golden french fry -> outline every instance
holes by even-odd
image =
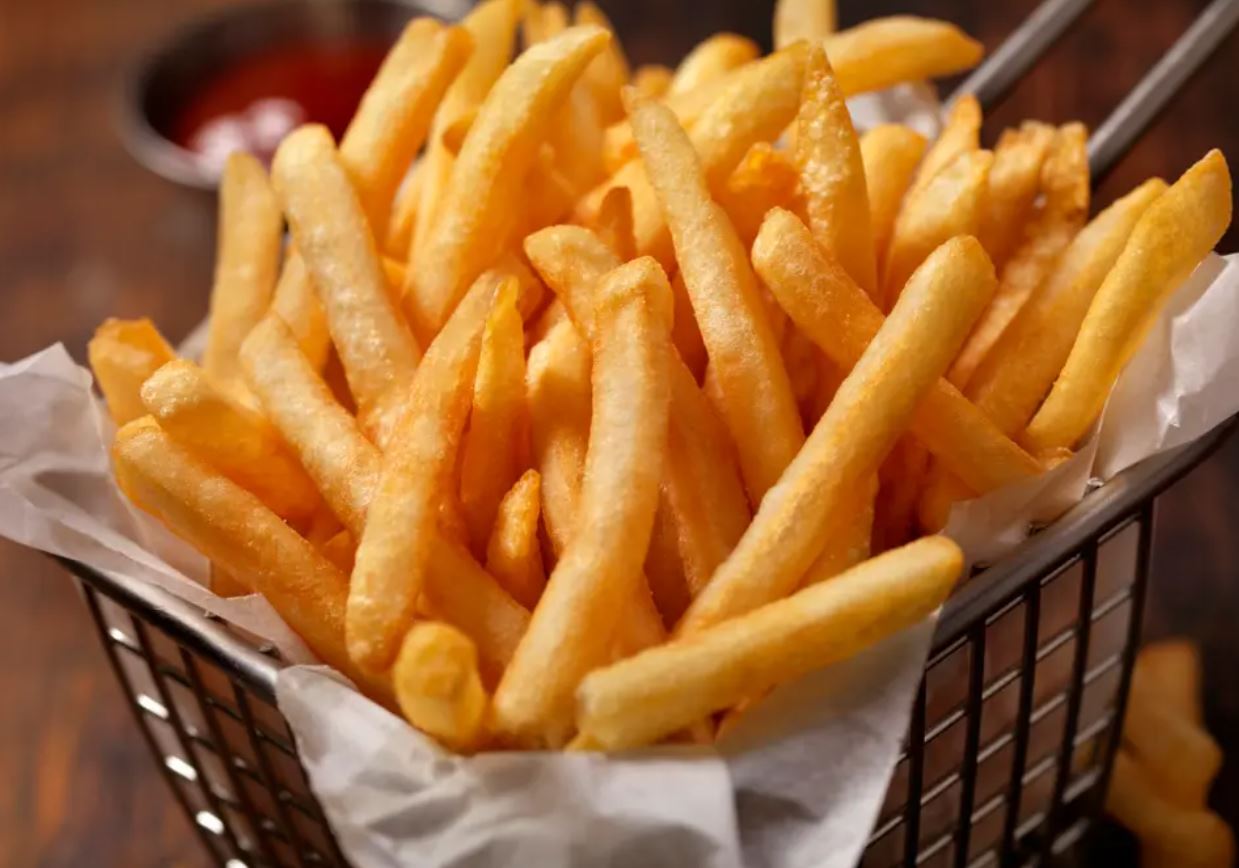
[[[87,347],[88,360],[96,382],[105,399],[110,414],[117,425],[122,425],[146,414],[140,392],[143,383],[163,365],[175,359],[174,351],[149,319],[127,320],[109,318],[97,328]]]
[[[609,19],[596,3],[584,0],[576,5],[574,22],[578,25],[591,25],[600,27],[611,33],[611,41],[587,68],[584,77],[592,92],[597,103],[604,123],[610,123],[622,117],[624,112],[620,94],[622,88],[629,83],[630,71],[622,46]]]
[[[526,471],[505,495],[500,503],[487,547],[486,568],[517,601],[532,611],[545,587],[546,578],[539,549],[538,532],[541,492],[540,477],[537,470]]]
[[[943,603],[962,569],[964,557],[956,545],[944,537],[929,537],[870,560],[838,576],[684,638],[673,641],[587,675],[577,691],[577,720],[582,737],[603,750],[619,750],[649,744],[713,712],[729,708],[774,686],[856,654],[877,641],[919,622]]]
[[[341,530],[324,542],[318,547],[321,554],[346,575],[351,574],[354,565],[355,555],[355,546],[352,535],[346,530]]]
[[[238,597],[254,593],[254,589],[245,582],[233,576],[219,565],[211,562],[209,573],[209,586],[211,591],[219,597]]]
[[[377,698],[386,698],[390,690],[382,678],[370,678],[353,666],[344,648],[344,616],[348,579],[308,543],[256,498],[175,443],[149,416],[128,423],[117,435],[112,454],[119,485],[138,506],[154,515],[214,562],[236,576],[244,576],[322,660],[348,676]]]
[[[473,41],[474,50],[445,94],[435,115],[422,166],[422,178],[416,218],[410,238],[400,249],[413,264],[422,261],[422,251],[445,194],[455,157],[441,140],[445,131],[465,118],[475,118],[477,110],[509,62],[512,55],[520,12],[521,0],[488,0],[477,5],[460,23]]]
[[[773,18],[774,43],[776,48],[782,48],[801,40],[813,43],[820,42],[835,32],[837,25],[837,12],[835,0],[776,0]]]
[[[895,223],[884,269],[884,306],[889,309],[897,299],[910,275],[933,250],[950,238],[975,234],[993,155],[988,151],[970,151],[962,154],[921,188],[912,190],[905,199]]]
[[[373,237],[384,241],[395,195],[416,154],[421,150],[439,102],[471,53],[473,42],[464,27],[446,27],[431,17],[419,17],[410,22],[386,57],[359,104],[355,114],[340,142],[339,158],[355,188],[357,198],[369,222]]]
[[[565,4],[556,0],[531,0],[524,4],[524,13],[522,21],[522,35],[526,48],[559,36],[569,26],[569,14]]]
[[[636,257],[636,245],[633,230],[633,206],[631,193],[627,187],[616,187],[609,190],[604,197],[596,219],[595,230],[600,237],[623,263]]]
[[[1192,167],[1146,210],[1133,230],[1125,247],[1093,298],[1071,351],[1049,395],[1024,432],[1024,442],[1034,451],[1073,446],[1094,423],[1116,378],[1141,341],[1165,301],[1214,247],[1230,223],[1232,206],[1230,173],[1221,151],[1213,150]]]
[[[460,482],[460,502],[474,551],[484,552],[502,499],[519,475],[518,457],[528,451],[519,444],[527,434],[524,391],[525,367],[522,319],[516,305],[516,283],[510,280],[501,286],[486,320],[473,388],[472,409],[461,449]]]
[[[1144,645],[1138,653],[1133,669],[1131,689],[1133,700],[1139,694],[1141,701],[1158,704],[1174,715],[1197,726],[1202,726],[1204,722],[1202,688],[1202,665],[1199,646],[1189,639],[1164,639]]]
[[[720,411],[735,440],[743,477],[752,503],[759,502],[803,444],[804,435],[788,377],[746,254],[726,215],[710,198],[705,173],[691,143],[668,108],[636,99],[631,106],[630,115],[645,164],[672,233],[677,258],[718,386],[721,400]]]
[[[419,348],[390,299],[386,277],[367,221],[348,175],[325,127],[306,125],[288,136],[281,144],[273,164],[273,181],[290,223],[292,235],[326,314],[327,323],[365,429],[381,447],[387,444],[406,398],[419,358]]]
[[[732,71],[757,59],[761,54],[759,46],[749,38],[731,33],[722,32],[712,35],[696,45],[679,63],[669,83],[665,96],[671,98],[687,94],[719,81]]]
[[[1221,818],[1205,810],[1184,810],[1166,802],[1158,785],[1127,751],[1121,749],[1116,753],[1110,784],[1105,803],[1105,811],[1134,833],[1140,841],[1142,852],[1141,865],[1147,864],[1155,868],[1174,866],[1181,868],[1221,868],[1233,865],[1235,858],[1235,844],[1233,832]]]
[[[660,502],[657,510],[644,566],[648,588],[664,627],[675,622],[687,607],[690,597],[676,526],[676,517],[668,505],[668,485],[660,488]],[[668,452],[668,461],[673,460],[669,443]],[[629,654],[618,655],[616,659],[621,659]],[[641,649],[632,649],[632,654]]]
[[[480,677],[477,648],[469,637],[447,624],[430,621],[415,624],[405,636],[391,673],[392,684],[398,704],[405,717],[419,729],[456,751],[469,751],[477,747],[482,736],[488,699]]]
[[[690,596],[698,592],[733,547],[751,518],[730,440],[711,403],[700,390],[686,365],[673,354],[670,363],[671,400],[665,475],[659,519],[676,538],[680,567]],[[526,254],[566,306],[574,321],[588,334],[594,335],[597,304],[593,289],[600,278],[620,263],[598,238],[578,226],[551,227],[525,239]],[[657,581],[651,570],[651,589],[658,580],[657,600],[676,596],[662,592],[676,581],[660,570]]]
[[[1074,123],[1062,127],[1055,135],[1043,167],[1040,188],[1043,201],[1026,227],[1022,241],[1001,272],[998,291],[949,371],[948,379],[962,389],[1015,316],[1051,272],[1059,258],[1086,221],[1089,207],[1090,190],[1087,149],[1087,132],[1082,124]]]
[[[859,287],[816,246],[807,227],[791,214],[777,209],[771,212],[753,250],[753,261],[760,275],[802,331],[811,338],[841,370],[851,370],[883,324],[882,315]],[[955,388],[943,380],[932,386],[912,419],[911,431],[953,472],[980,493],[1039,473],[1042,467],[1003,433]]]
[[[848,95],[885,89],[896,84],[951,75],[976,65],[983,55],[983,46],[953,25],[944,21],[906,16],[893,16],[873,19],[829,36],[824,43],[842,91]]]
[[[880,488],[875,508],[875,516],[872,537],[874,547],[880,552],[904,544],[915,537],[917,512],[921,492],[930,469],[930,454],[926,447],[913,436],[906,436],[900,439],[887,457],[879,471]]]
[[[334,512],[348,528],[354,540],[361,538],[366,524],[366,516],[380,479],[382,458],[377,448],[364,436],[353,418],[336,403],[328,390],[302,356],[286,327],[277,318],[269,317],[257,326],[243,347],[242,356],[250,382],[272,420],[288,442]],[[467,550],[437,533],[431,535],[430,564],[427,583],[418,604],[424,614],[447,621],[465,631],[478,645],[483,661],[484,677],[493,682],[511,656],[528,623],[529,615],[471,558]]]
[[[806,211],[815,239],[833,254],[852,278],[872,297],[877,297],[878,287],[868,192],[859,143],[844,99],[822,48],[814,45],[807,62],[804,88],[796,124],[796,134],[792,148],[806,202]]]
[[[294,521],[308,517],[321,503],[314,485],[271,423],[258,412],[232,398],[214,383],[201,368],[188,360],[173,360],[157,370],[141,387],[142,404],[165,432],[234,482],[254,494],[278,516]]]
[[[422,190],[428,176],[424,157],[415,157],[405,177],[397,189],[381,247],[384,255],[405,259],[410,246],[420,204],[422,200]]]
[[[316,371],[323,371],[331,349],[331,337],[328,329],[326,315],[317,295],[304,261],[294,247],[290,247],[275,289],[270,310],[281,318],[293,334],[303,352]]]
[[[994,159],[977,237],[982,243],[999,273],[1021,236],[1037,195],[1041,169],[1055,135],[1055,129],[1047,124],[1029,121],[1019,127],[1004,130],[994,149]]]
[[[824,548],[807,572],[804,584],[808,586],[830,579],[870,559],[875,516],[875,503],[878,492],[878,477],[874,475],[861,481],[851,496],[846,499],[828,535]]]
[[[840,387],[834,399],[785,473],[761,502],[754,519],[735,548],[694,601],[677,628],[677,635],[688,635],[782,597],[798,585],[823,548],[829,524],[856,485],[876,472],[884,456],[910,422],[921,400],[935,384],[993,291],[995,280],[990,262],[974,238],[954,238],[932,253],[912,277],[899,301]]]
[[[392,664],[402,637],[412,621],[430,563],[439,502],[450,483],[469,410],[471,392],[486,319],[505,284],[515,284],[515,279],[485,272],[474,283],[430,347],[412,381],[407,405],[385,455],[382,472],[359,540],[355,566],[350,585],[346,629],[349,651],[355,662],[369,670],[380,671]]]
[[[604,128],[599,108],[588,82],[581,80],[573,89],[553,120],[548,142],[554,154],[554,165],[559,175],[565,180],[572,195],[567,205],[587,192],[607,176],[602,156]]]
[[[777,150],[769,142],[758,142],[752,146],[728,179],[725,189],[715,193],[715,199],[727,214],[745,246],[750,246],[760,228],[761,222],[771,208],[781,207],[799,214],[805,212],[804,199],[800,190],[799,170],[784,151]]]
[[[651,255],[667,269],[672,269],[676,263],[670,235],[655,192],[639,158],[634,158],[603,183],[580,199],[573,210],[571,222],[591,227],[596,226],[603,201],[613,188],[623,187],[628,189],[632,204],[634,241],[638,255]]]
[[[476,118],[477,112],[476,107],[471,110],[465,111],[452,122],[444,127],[440,135],[439,140],[442,145],[453,158],[458,154]]]
[[[969,94],[963,96],[951,107],[940,133],[927,150],[914,178],[909,193],[914,192],[924,187],[938,174],[962,155],[979,150],[979,135],[982,122],[982,111],[976,98]]]
[[[554,569],[530,625],[494,696],[494,718],[498,733],[521,743],[563,744],[570,736],[572,721],[572,694],[583,675],[607,659],[615,614],[633,595],[653,524],[665,451],[669,398],[669,318],[661,309],[670,306],[670,288],[663,273],[651,259],[638,259],[612,272],[598,285],[597,339],[591,341],[595,397],[576,531]]]
[[[425,245],[411,272],[407,296],[414,331],[424,337],[436,334],[476,276],[490,264],[506,246],[524,176],[535,161],[554,114],[565,101],[583,70],[609,40],[607,32],[595,27],[576,27],[527,50],[499,77],[482,104],[470,132],[452,168],[448,189],[436,214]]]
[[[1157,787],[1158,792],[1165,801],[1181,808],[1198,810],[1205,807],[1210,787],[1222,765],[1223,755],[1218,745],[1201,726],[1180,716],[1165,706],[1160,696],[1142,691],[1131,695],[1122,726],[1122,744]]]
[[[660,64],[647,64],[639,67],[634,71],[632,79],[632,86],[643,96],[650,99],[660,99],[665,96],[673,79],[674,72],[669,68]]]
[[[211,294],[207,342],[203,356],[203,366],[226,390],[242,389],[237,353],[248,332],[266,312],[271,302],[279,266],[283,221],[278,203],[262,165],[249,153],[237,152],[228,158],[220,182],[215,272]]]
[[[879,264],[884,261],[899,210],[927,144],[923,136],[910,128],[897,124],[884,124],[873,128],[861,136],[859,143],[869,201],[875,259]]]

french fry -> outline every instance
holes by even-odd
[[[748,260],[731,223],[709,196],[706,175],[690,141],[669,110],[657,104],[633,100],[630,113],[644,162],[673,236],[676,255],[719,389],[722,415],[735,441],[742,474],[752,503],[758,503],[805,441],[795,399]]]
[[[339,144],[339,158],[355,188],[356,195],[375,239],[385,240],[393,202],[400,185],[425,140],[437,107],[446,91],[468,59],[473,47],[469,33],[462,27],[446,27],[431,17],[419,17],[410,22],[386,57],[360,103]]]
[[[516,306],[517,285],[512,280],[501,286],[486,320],[473,388],[472,407],[461,450],[460,481],[460,503],[474,549],[484,553],[502,498],[520,474],[519,458],[529,450],[520,441],[527,436],[524,391],[525,369],[522,320]]]
[[[341,530],[319,546],[319,550],[322,555],[346,575],[351,574],[354,565],[355,553],[355,546],[352,535],[346,530]]]
[[[584,0],[576,5],[574,12],[574,23],[579,26],[588,25],[599,27],[611,33],[611,41],[587,68],[584,77],[586,84],[590,87],[604,123],[610,123],[622,117],[624,112],[620,94],[623,87],[628,85],[630,77],[629,65],[612,23],[598,5],[588,0]]]
[[[998,291],[949,371],[948,379],[963,390],[977,367],[1018,312],[1051,272],[1062,253],[1087,220],[1090,194],[1087,148],[1087,132],[1082,124],[1075,123],[1064,126],[1056,133],[1043,167],[1040,185],[1043,202],[1027,226],[1022,241],[1001,272]]]
[[[1223,754],[1218,745],[1202,727],[1176,714],[1158,699],[1139,692],[1128,702],[1122,728],[1122,744],[1140,765],[1145,774],[1154,782],[1162,799],[1170,804],[1189,810],[1200,810],[1206,806],[1209,789],[1223,763]]]
[[[380,246],[385,255],[405,259],[410,246],[419,208],[422,200],[422,190],[428,176],[424,157],[418,155],[413,161],[405,177],[396,192],[384,237]]]
[[[97,328],[87,347],[88,360],[96,382],[106,401],[109,413],[118,426],[145,415],[146,411],[141,399],[140,391],[143,383],[162,366],[175,358],[175,353],[149,319],[127,320],[109,318]]]
[[[654,256],[667,271],[675,267],[675,256],[670,235],[655,192],[639,158],[633,158],[608,179],[580,199],[572,211],[571,222],[590,227],[596,227],[603,200],[614,188],[623,187],[628,189],[632,204],[634,241],[638,255]]]
[[[614,614],[631,598],[652,528],[666,443],[669,396],[669,327],[670,287],[656,263],[642,258],[611,272],[598,286],[598,340],[591,341],[595,398],[576,531],[552,573],[530,625],[495,694],[492,710],[497,732],[519,743],[563,744],[570,734],[572,723],[572,693],[583,676],[606,659]]]
[[[749,38],[731,33],[722,32],[712,35],[696,45],[681,61],[677,67],[666,91],[666,97],[671,98],[684,95],[717,82],[733,71],[757,59],[761,53],[759,46]]]
[[[355,420],[338,405],[299,351],[287,328],[277,318],[269,317],[257,326],[243,347],[242,356],[248,379],[272,420],[292,448],[334,512],[357,541],[363,535],[367,513],[381,477],[382,455],[362,433]],[[429,578],[418,604],[422,613],[449,622],[466,632],[477,644],[482,657],[484,678],[494,684],[528,624],[529,615],[471,558],[467,550],[436,533],[431,536]]]
[[[837,24],[837,12],[835,0],[776,0],[773,18],[774,43],[777,50],[801,40],[813,43],[820,42],[835,32]]]
[[[324,309],[332,339],[342,363],[365,430],[381,447],[387,444],[402,408],[420,356],[419,347],[392,304],[382,264],[365,216],[342,161],[323,126],[304,126],[288,136],[279,147],[273,165],[273,181],[291,227],[292,235]]]
[[[639,67],[634,71],[632,79],[632,86],[644,97],[651,99],[662,99],[668,91],[674,75],[672,70],[662,64],[647,64]]]
[[[940,133],[927,150],[914,178],[909,192],[914,192],[924,187],[944,169],[962,155],[979,150],[979,135],[982,122],[982,111],[978,101],[973,95],[964,95],[951,108]]]
[[[1218,242],[1230,222],[1232,205],[1230,173],[1221,152],[1213,150],[1192,167],[1146,210],[1133,230],[1125,247],[1093,298],[1071,351],[1053,387],[1022,437],[1033,452],[1073,446],[1094,423],[1116,378],[1137,347],[1165,301]]]
[[[467,752],[477,748],[483,732],[488,699],[480,677],[477,648],[469,637],[447,624],[428,621],[415,624],[405,636],[391,674],[396,700],[405,717],[418,728],[453,750]]]
[[[831,35],[824,42],[840,86],[846,95],[886,89],[896,84],[951,75],[975,66],[983,55],[982,45],[948,22],[907,16],[893,16],[874,19]]]
[[[520,0],[489,0],[478,4],[460,23],[473,42],[474,50],[444,95],[434,118],[422,165],[422,181],[412,233],[405,246],[396,248],[411,262],[420,262],[429,231],[442,203],[454,162],[454,156],[442,138],[448,129],[466,117],[475,119],[478,108],[511,60],[520,12]]]
[[[1016,128],[1009,128],[1002,133],[994,149],[994,159],[977,237],[982,243],[999,273],[1020,238],[1026,221],[1032,211],[1042,167],[1055,135],[1054,128],[1047,124],[1029,121]]]
[[[505,247],[523,177],[533,165],[552,118],[590,61],[602,50],[609,38],[606,32],[596,27],[577,27],[527,50],[503,73],[490,90],[453,166],[448,188],[407,286],[408,311],[416,333],[424,338],[437,333],[475,277],[491,263]]]
[[[715,711],[726,709],[771,687],[852,656],[877,641],[921,621],[944,601],[963,567],[963,557],[956,544],[943,537],[929,537],[863,563],[828,582],[817,584],[685,638],[676,640],[589,674],[577,690],[577,718],[582,740],[608,751],[637,747],[655,741]]]
[[[875,516],[875,503],[878,492],[878,477],[874,475],[860,481],[851,497],[846,499],[828,535],[824,548],[807,572],[804,584],[808,586],[830,579],[866,561],[872,555],[872,540]]]
[[[859,143],[844,99],[822,48],[816,45],[808,56],[803,94],[796,122],[796,134],[792,148],[806,202],[806,211],[815,239],[833,254],[852,278],[872,297],[877,297],[878,287],[868,192]]]
[[[265,313],[271,302],[278,272],[283,224],[280,208],[262,165],[251,155],[239,151],[228,158],[220,182],[215,272],[211,293],[208,333],[202,365],[223,387],[230,390],[243,389],[237,357],[239,347],[249,331]]]
[[[314,485],[271,423],[259,413],[234,399],[215,384],[201,368],[188,360],[172,360],[156,371],[141,387],[141,403],[165,432],[237,484],[254,494],[277,515],[294,522],[309,517],[321,502]]]
[[[908,194],[896,220],[884,269],[884,305],[888,310],[897,299],[909,277],[930,252],[950,238],[975,234],[993,155],[987,151],[970,151],[962,154],[920,189],[915,189]]]
[[[616,187],[609,190],[603,199],[596,221],[595,229],[600,237],[623,263],[636,257],[636,246],[633,228],[633,212],[631,192],[625,187]]]
[[[604,179],[607,175],[602,155],[603,138],[605,130],[596,98],[588,81],[582,79],[576,84],[552,121],[548,143],[554,154],[554,166],[559,176],[563,178],[572,194],[562,210],[565,214],[572,202]]]
[[[714,194],[715,199],[727,214],[746,248],[750,246],[760,228],[761,222],[771,208],[781,207],[803,215],[806,204],[800,190],[799,170],[784,151],[775,149],[769,142],[758,142],[751,147],[741,162],[731,174],[724,189]]]
[[[316,371],[323,371],[331,349],[331,339],[323,306],[319,300],[304,261],[294,247],[290,247],[272,298],[271,311],[281,318],[293,334],[303,352]]]
[[[377,672],[391,665],[399,648],[399,643],[415,614],[418,597],[425,585],[441,493],[448,488],[469,409],[470,399],[485,323],[494,301],[516,280],[487,272],[477,279],[428,350],[413,379],[406,408],[385,455],[382,472],[360,538],[349,593],[346,631],[350,656],[362,667]]]
[[[530,610],[534,608],[545,585],[546,578],[539,549],[538,534],[541,490],[540,477],[535,469],[526,471],[505,495],[499,505],[493,529],[487,545],[486,568],[517,601]]]
[[[807,227],[787,211],[772,210],[753,249],[753,261],[760,275],[796,323],[841,370],[851,370],[883,324],[881,313],[847,275],[816,246]],[[931,388],[911,420],[911,432],[946,465],[979,493],[1037,474],[1042,468],[944,379]]]
[[[806,442],[775,487],[769,491],[738,545],[696,598],[677,627],[676,635],[687,636],[784,596],[802,582],[807,570],[821,553],[827,527],[856,485],[876,472],[881,460],[910,422],[919,403],[939,378],[995,287],[992,266],[974,238],[953,238],[931,254],[909,281],[900,301],[865,349]]]
[[[1137,656],[1133,669],[1130,700],[1158,704],[1181,719],[1198,726],[1204,726],[1204,713],[1202,695],[1202,665],[1199,646],[1195,642],[1185,639],[1164,639],[1144,645]]]
[[[526,48],[551,39],[561,34],[569,26],[569,13],[565,4],[556,0],[531,0],[524,3],[524,13],[522,21],[522,35]]]
[[[878,263],[883,263],[899,210],[927,144],[924,137],[910,128],[897,124],[884,124],[873,128],[862,135],[859,142],[869,202],[875,258]]]
[[[122,490],[141,508],[151,513],[213,561],[234,575],[245,577],[322,660],[354,680],[375,698],[385,699],[389,691],[382,678],[369,678],[352,665],[344,646],[344,616],[348,579],[309,544],[256,498],[177,444],[148,416],[132,421],[119,431],[112,448],[115,471]]]

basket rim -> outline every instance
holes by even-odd
[[[934,633],[931,654],[959,641],[977,623],[1045,574],[1054,572],[1091,542],[1125,521],[1137,507],[1155,497],[1210,456],[1239,423],[1237,414],[1195,440],[1146,458],[1089,493],[1053,523],[1033,534],[999,562],[979,571],[953,594],[944,606]],[[221,618],[202,610],[162,588],[130,576],[103,573],[78,561],[58,555],[49,555],[72,574],[98,592],[168,633],[178,644],[202,656],[270,702],[275,702],[275,687],[279,671],[290,663],[252,645],[227,627]]]

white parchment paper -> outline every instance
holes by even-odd
[[[715,749],[670,748],[618,756],[497,753],[469,758],[453,757],[316,665],[293,665],[281,671],[277,696],[297,739],[313,787],[350,859],[360,868],[384,866],[768,866],[776,868],[848,868],[859,859],[889,783],[933,630],[932,619],[842,664],[779,688],[743,718]],[[90,377],[59,344],[17,363],[0,365],[0,536],[85,563],[106,573],[139,577],[275,643],[291,662],[313,662],[305,648],[261,598],[219,599],[205,590],[206,562],[153,521],[131,508],[112,483],[107,452],[113,427],[91,392]],[[1189,441],[1239,411],[1239,310],[1239,261],[1211,257],[1178,292],[1119,382],[1090,441],[1075,457],[1043,477],[956,507],[947,530],[976,559],[994,560],[1023,539],[1030,518],[1047,518],[1080,499],[1090,477],[1107,478],[1150,454]],[[853,107],[862,124],[917,115],[932,133],[933,115],[916,91],[906,90],[862,100]]]

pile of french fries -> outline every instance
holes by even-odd
[[[780,3],[774,54],[730,33],[708,38],[675,68],[630,66],[596,6],[486,0],[456,27],[418,18],[403,32],[339,143],[317,125],[290,134],[267,173],[252,157],[234,155],[223,178],[209,338],[201,364],[178,358],[147,321],[105,322],[90,345],[90,363],[120,429],[113,448],[117,480],[129,497],[207,555],[220,593],[261,593],[321,658],[446,746],[465,752],[494,748],[622,749],[670,740],[707,741],[773,686],[848,656],[920,620],[944,602],[962,567],[961,551],[939,531],[952,503],[1035,475],[1078,444],[1163,301],[1216,244],[1230,218],[1230,182],[1224,158],[1212,151],[1172,186],[1152,179],[1090,220],[1084,128],[1025,123],[982,150],[976,100],[958,100],[935,142],[896,124],[857,134],[844,99],[854,94],[955,73],[978,62],[980,46],[947,22],[894,16],[833,33],[833,7],[820,1]]]

